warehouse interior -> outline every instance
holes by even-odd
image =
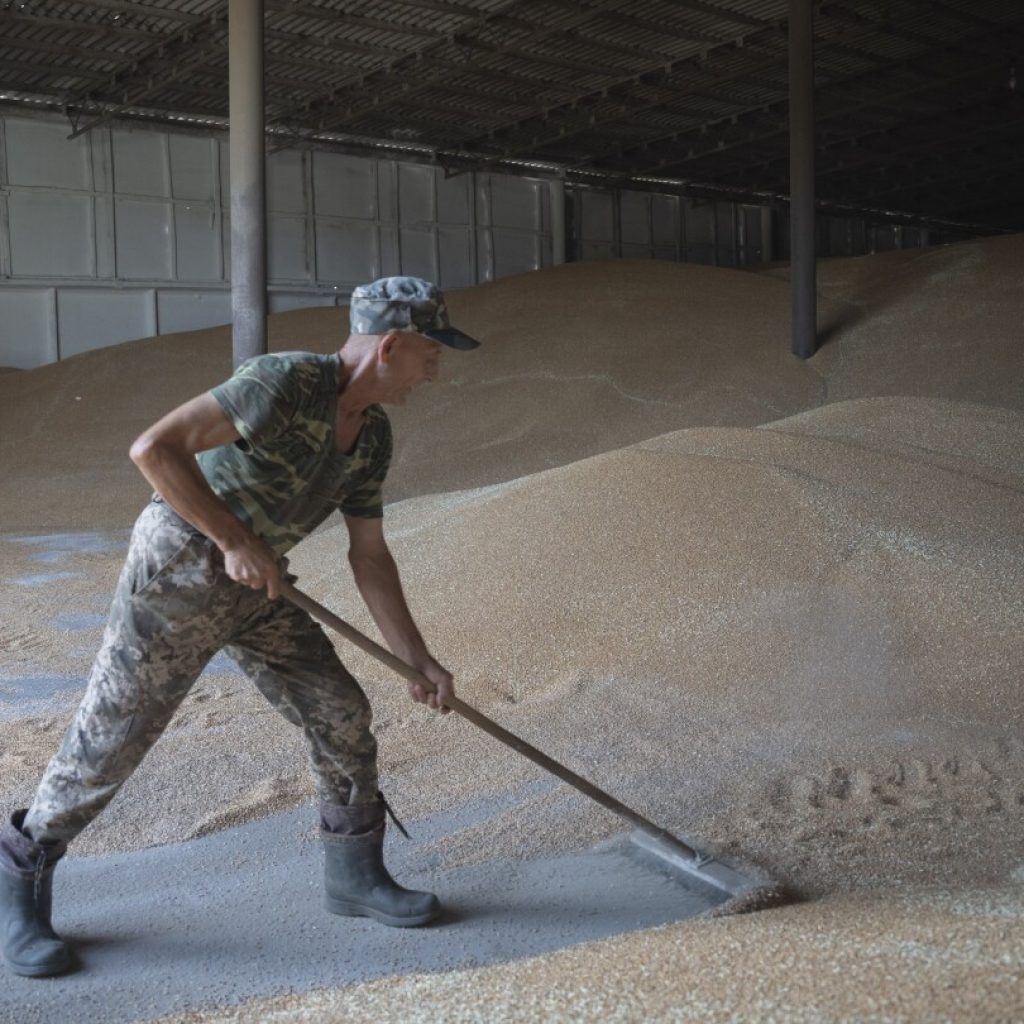
[[[0,626],[0,766],[5,808],[26,806],[84,691],[133,525],[151,490],[126,454],[134,438],[172,408],[224,381],[243,358],[267,351],[335,352],[345,340],[352,289],[382,276],[421,276],[443,288],[453,323],[482,342],[475,352],[445,352],[440,379],[389,411],[395,436],[384,523],[417,622],[471,704],[683,839],[777,879],[787,901],[746,914],[692,916],[661,876],[641,893],[608,866],[623,823],[461,720],[412,705],[396,675],[336,637],[338,652],[371,698],[386,793],[413,837],[387,836],[393,863],[453,909],[437,926],[400,932],[321,912],[313,794],[303,743],[226,656],[215,657],[126,788],[76,842],[56,878],[56,922],[81,946],[83,970],[45,985],[17,977],[0,996],[0,1019],[63,1020],[73,991],[80,1021],[560,1020],[1012,1020],[1024,1013],[1024,737],[1019,675],[1024,629],[1024,346],[1021,68],[1024,14],[1013,0],[379,0],[3,0],[0,15],[0,540],[6,582]],[[300,587],[367,634],[380,637],[347,571],[345,525],[334,517],[288,555]]]

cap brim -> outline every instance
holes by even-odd
[[[433,329],[420,332],[425,336],[457,350],[471,350],[480,346],[480,342],[451,327],[443,329]]]

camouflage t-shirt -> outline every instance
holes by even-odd
[[[336,451],[335,428],[340,370],[339,357],[298,352],[258,356],[243,363],[229,380],[212,390],[212,394],[241,436],[236,442],[200,453],[196,460],[208,483],[234,514],[281,555],[310,533],[336,508],[346,515],[367,518],[383,516],[382,487],[393,451],[390,421],[380,405],[370,406],[354,448],[349,455]]]

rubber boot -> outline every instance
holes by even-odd
[[[375,803],[350,805],[321,804],[322,836],[325,852],[325,908],[332,913],[345,916],[367,916],[391,927],[411,927],[423,925],[434,919],[441,910],[435,894],[405,889],[397,884],[386,869],[383,859],[386,803],[380,795]]]
[[[20,830],[26,812],[20,809],[0,830],[0,933],[2,957],[8,968],[16,974],[28,977],[44,977],[62,973],[70,969],[74,962],[70,948],[54,931],[51,924],[54,864],[64,854],[64,846],[36,844]]]

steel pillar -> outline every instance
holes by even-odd
[[[770,263],[774,258],[773,212],[771,206],[760,206],[761,253],[761,263]]]
[[[816,311],[814,125],[814,94],[813,0],[789,0],[790,198],[791,289],[792,303],[792,350],[794,355],[806,359],[814,354],[817,346]]]
[[[267,326],[264,104],[264,0],[229,0],[229,114],[233,365],[237,367],[243,360],[267,352]]]
[[[552,264],[557,265],[566,263],[565,183],[561,178],[549,179],[550,216],[551,220],[552,246]]]

